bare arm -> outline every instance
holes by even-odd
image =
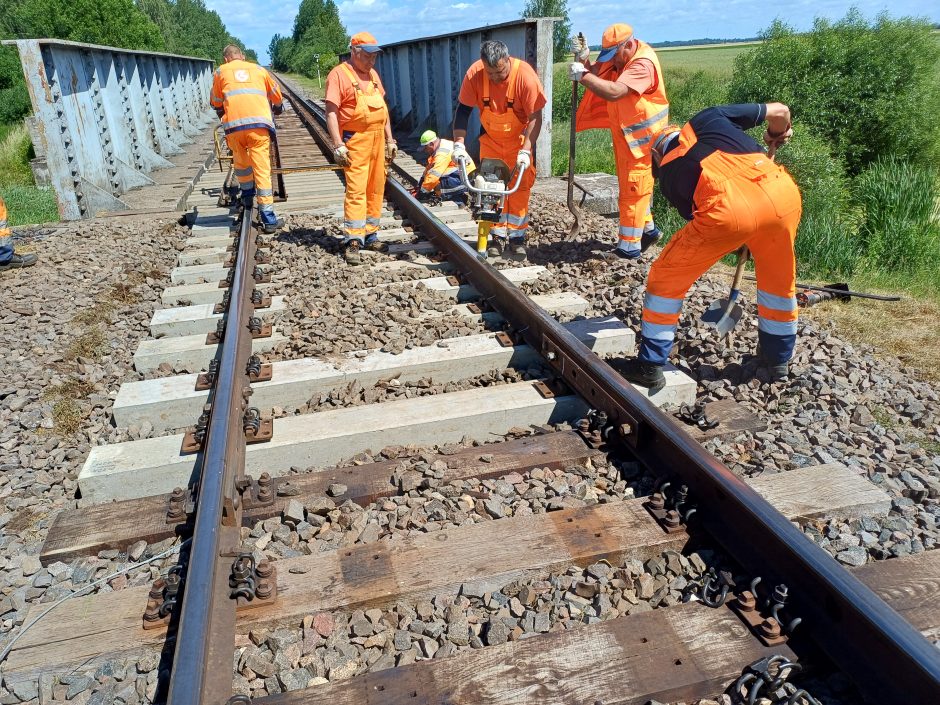
[[[341,146],[343,143],[338,122],[338,106],[330,101],[326,101],[326,117],[327,129],[334,148]]]
[[[616,101],[629,93],[631,89],[623,83],[605,80],[592,73],[587,73],[581,78],[581,82],[586,88],[600,97],[608,101]]]
[[[528,124],[524,132],[524,140],[521,149],[531,152],[533,143],[536,142],[541,130],[542,124],[542,109],[538,110],[529,116]]]

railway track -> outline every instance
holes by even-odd
[[[277,259],[294,232],[268,239],[253,229],[251,212],[235,222],[227,212],[208,212],[218,194],[205,193],[190,237],[135,364],[149,379],[123,386],[113,406],[118,425],[150,426],[150,439],[93,448],[79,479],[83,507],[58,515],[40,556],[45,566],[109,554],[165,557],[122,589],[75,598],[22,634],[3,665],[6,684],[103,669],[102,683],[120,660],[136,661],[138,701],[189,703],[257,702],[636,703],[704,698],[721,692],[751,662],[777,654],[826,670],[832,662],[878,703],[940,703],[940,657],[923,633],[940,631],[940,615],[928,606],[940,576],[940,563],[929,554],[846,571],[793,526],[819,517],[862,516],[886,511],[891,498],[842,466],[820,466],[744,482],[701,448],[703,439],[747,427],[748,417],[726,404],[719,429],[690,431],[621,379],[600,358],[630,353],[634,335],[614,319],[573,320],[584,308],[574,295],[527,296],[522,289],[547,274],[543,268],[519,265],[500,270],[478,261],[466,243],[476,232],[468,213],[447,205],[428,210],[409,197],[404,184],[421,169],[411,161],[390,178],[382,236],[390,254],[374,256],[348,298],[393,299],[412,314],[399,325],[468,331],[421,345],[386,338],[381,349],[338,349],[318,358],[296,357],[293,300],[304,293]],[[342,181],[309,138],[324,146],[319,110],[288,88],[291,107],[279,120],[283,207],[319,216],[292,245],[330,251],[329,221],[341,211]],[[663,401],[693,401],[694,385],[675,371]],[[742,592],[758,576],[756,610]],[[193,434],[178,433],[202,415]]]

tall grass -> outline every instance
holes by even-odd
[[[20,123],[9,125],[4,125],[0,131],[1,138],[0,143],[0,186],[19,185],[33,185],[33,180],[29,162],[32,155],[32,144],[25,124]]]
[[[0,125],[0,193],[7,207],[9,223],[13,226],[54,221],[58,220],[58,210],[54,194],[51,189],[35,187],[30,164],[33,153],[32,146],[28,131],[23,123],[8,125]]]

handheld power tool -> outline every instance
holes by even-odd
[[[466,171],[466,161],[459,159],[459,168],[461,179],[470,191],[470,205],[472,216],[478,223],[477,254],[480,259],[486,259],[490,232],[494,224],[498,225],[507,197],[519,189],[524,172],[517,168],[512,170],[500,159],[484,158],[471,181]],[[509,190],[506,186],[514,179],[515,184]]]

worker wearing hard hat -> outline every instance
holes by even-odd
[[[649,270],[642,316],[642,337],[638,357],[623,364],[622,376],[655,392],[665,385],[662,369],[671,351],[684,298],[691,285],[719,259],[746,244],[756,264],[759,358],[772,382],[786,378],[795,343],[797,330],[794,241],[801,215],[800,190],[787,173],[744,131],[767,122],[763,140],[773,152],[792,137],[789,107],[780,103],[717,106],[699,112],[680,130],[670,126],[651,137],[653,169],[660,181],[661,192],[689,222],[673,236]]]
[[[223,51],[224,63],[214,72],[210,103],[222,121],[227,143],[233,154],[233,168],[240,187],[243,205],[248,208],[254,198],[257,203],[263,232],[271,233],[283,226],[284,220],[275,215],[270,157],[270,142],[275,130],[272,114],[280,114],[283,108],[282,96],[278,85],[264,68],[245,60],[242,50],[237,45],[227,45]]]
[[[609,127],[611,132],[619,185],[619,236],[615,254],[633,260],[660,238],[660,232],[654,224],[650,209],[653,190],[650,156],[650,136],[668,124],[669,105],[666,95],[662,71],[655,51],[646,43],[634,37],[632,28],[626,24],[613,24],[603,32],[602,50],[593,64],[589,61],[589,49],[585,46],[576,48],[576,61],[569,66],[569,77],[585,86],[587,91],[577,112],[576,130]]]
[[[360,247],[383,250],[378,235],[386,177],[385,166],[397,156],[397,145],[392,136],[388,110],[384,98],[385,90],[374,66],[380,48],[375,38],[368,31],[352,35],[350,42],[350,58],[332,69],[328,75],[326,85],[327,128],[333,144],[335,162],[344,168],[346,183],[344,206],[345,258],[349,264],[361,263]]]
[[[428,197],[433,193],[439,192],[441,199],[459,202],[465,201],[465,195],[468,191],[467,186],[463,184],[459,170],[459,166],[453,156],[454,148],[454,142],[441,138],[432,130],[427,130],[420,136],[420,145],[428,155],[427,166],[421,178],[418,193],[419,200]],[[469,157],[465,166],[468,177],[475,169],[475,165]]]
[[[498,239],[508,238],[507,257],[522,261],[526,256],[524,244],[529,221],[528,208],[530,194],[536,175],[532,154],[542,123],[542,110],[547,101],[542,86],[534,69],[523,60],[510,57],[508,48],[502,41],[488,40],[481,45],[480,59],[468,69],[461,86],[454,123],[454,159],[467,158],[464,142],[470,115],[474,107],[479,109],[482,128],[479,141],[481,159],[493,158],[503,161],[508,167],[522,170],[523,176],[519,189],[507,197],[498,223],[489,232]]]

